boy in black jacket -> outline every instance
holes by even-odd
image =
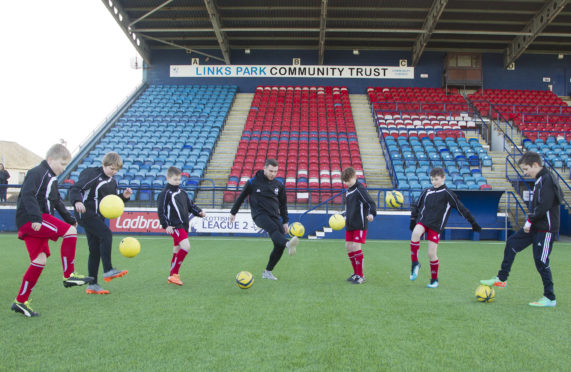
[[[181,181],[181,170],[172,166],[168,168],[166,178],[168,183],[158,196],[158,216],[161,224],[168,234],[172,236],[174,242],[173,255],[171,261],[170,273],[168,278],[168,282],[182,287],[183,283],[180,279],[179,273],[180,267],[186,256],[190,248],[190,243],[188,238],[189,222],[189,212],[204,218],[206,214],[190,200],[187,193],[179,188]]]
[[[17,201],[16,222],[18,229],[18,238],[24,240],[30,257],[31,263],[23,278],[21,287],[11,309],[28,317],[38,316],[39,314],[33,311],[29,304],[29,297],[46,264],[47,259],[50,255],[48,242],[62,237],[61,256],[64,273],[63,287],[79,286],[89,283],[94,279],[74,273],[74,265],[77,236],[76,226],[77,222],[63,204],[58,189],[57,176],[61,174],[71,159],[71,153],[62,145],[58,144],[53,146],[48,150],[46,158],[41,164],[27,172]],[[65,221],[62,221],[52,215],[56,209]]]
[[[259,170],[254,177],[247,181],[242,192],[235,202],[230,212],[230,223],[234,223],[236,215],[241,205],[247,196],[250,195],[250,205],[252,218],[257,226],[265,230],[269,235],[274,245],[266,269],[261,276],[265,279],[277,280],[272,271],[275,266],[279,261],[286,246],[290,255],[294,255],[299,239],[294,236],[289,242],[285,234],[288,230],[288,217],[286,193],[284,185],[275,179],[278,171],[278,162],[274,159],[267,159],[263,170]]]
[[[428,256],[430,261],[431,273],[431,282],[426,286],[429,288],[437,288],[439,285],[438,279],[439,261],[437,255],[437,248],[441,232],[444,230],[452,208],[456,208],[460,215],[466,219],[472,226],[473,231],[480,233],[481,229],[468,209],[461,203],[456,194],[448,189],[445,184],[445,171],[441,168],[433,168],[430,173],[431,182],[433,186],[424,190],[421,194],[417,202],[411,205],[411,211],[410,230],[412,231],[410,244],[412,265],[411,269],[410,280],[416,280],[420,267],[418,260],[418,252],[420,244],[420,239],[426,232],[426,237],[428,241]]]
[[[122,168],[123,163],[120,155],[114,152],[109,152],[103,158],[101,167],[87,168],[80,173],[78,181],[70,189],[70,199],[75,208],[75,215],[81,225],[85,230],[89,248],[88,272],[95,279],[86,289],[86,294],[109,294],[108,290],[101,288],[97,281],[99,262],[102,261],[105,283],[128,274],[126,270],[120,270],[113,268],[111,260],[112,240],[112,232],[105,222],[105,218],[99,212],[99,202],[106,196],[111,194],[118,195],[116,180],[112,177]],[[132,190],[128,188],[118,196],[126,203],[132,194]]]
[[[507,239],[503,261],[497,277],[487,280],[480,280],[481,284],[491,286],[506,287],[509,274],[517,253],[525,249],[531,244],[533,245],[533,254],[536,268],[542,279],[544,290],[544,296],[536,302],[529,303],[530,306],[539,307],[556,307],[556,299],[553,288],[553,283],[549,257],[551,253],[555,237],[559,230],[560,222],[560,205],[564,198],[561,189],[551,173],[543,167],[540,155],[530,150],[522,156],[518,164],[527,176],[532,177],[536,179],[533,191],[532,202],[525,226]]]
[[[346,209],[345,213],[346,219],[346,247],[349,258],[353,267],[353,274],[346,280],[353,284],[362,284],[365,280],[363,273],[363,253],[360,245],[365,244],[368,226],[368,222],[372,222],[376,214],[376,206],[365,188],[361,183],[357,182],[356,173],[353,167],[348,167],[342,171],[341,178],[347,188],[346,195]]]

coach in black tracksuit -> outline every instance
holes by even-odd
[[[480,281],[484,284],[490,284],[504,287],[517,253],[523,250],[531,244],[533,247],[533,255],[536,268],[540,275],[544,286],[544,299],[529,304],[533,306],[555,306],[556,304],[549,258],[552,250],[553,244],[560,227],[560,205],[564,198],[563,192],[551,173],[542,165],[541,157],[537,153],[530,151],[522,156],[518,163],[526,175],[536,178],[528,219],[523,228],[508,238],[505,248],[503,261],[496,280]]]
[[[112,240],[112,233],[110,229],[105,223],[105,218],[100,214],[99,203],[105,196],[113,194],[117,196],[117,184],[113,176],[121,169],[122,161],[117,153],[107,153],[103,159],[103,166],[88,168],[82,171],[77,182],[72,187],[70,191],[70,200],[75,208],[75,215],[79,223],[85,230],[90,253],[88,263],[88,269],[91,277],[95,278],[92,284],[97,284],[97,277],[100,261],[102,262],[104,273],[111,273],[113,269],[111,260]],[[118,195],[124,202],[128,201],[132,192],[128,187],[123,193]]]
[[[274,267],[279,261],[288,242],[285,233],[289,219],[288,215],[286,194],[284,184],[274,179],[277,173],[278,165],[277,161],[273,159],[267,159],[263,170],[259,170],[254,177],[247,181],[242,192],[235,202],[230,212],[232,223],[241,205],[247,196],[250,196],[250,205],[252,218],[257,226],[263,229],[268,233],[274,244],[266,269],[270,274],[269,279],[275,279],[271,273]],[[295,250],[290,247],[290,254],[294,254]],[[297,244],[297,237],[291,240]]]

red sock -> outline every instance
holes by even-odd
[[[177,254],[178,252],[177,253],[173,253],[172,260],[171,258],[170,274],[168,275],[172,275],[174,266],[176,261]]]
[[[357,270],[354,259],[353,258],[356,252],[348,252],[349,259],[352,265],[353,269],[353,273],[355,274]]]
[[[28,301],[30,295],[32,290],[36,284],[38,279],[40,276],[44,267],[44,265],[37,264],[32,262],[26,272],[23,278],[21,287],[16,300],[21,303]]]
[[[354,260],[355,274],[360,276],[363,277],[363,254],[362,250],[360,250],[355,252],[352,258],[353,262]]]
[[[439,261],[438,259],[434,261],[430,261],[431,275],[431,279],[438,279]]]
[[[417,256],[420,245],[420,241],[416,242],[411,241],[410,243],[411,253],[411,260],[414,264],[414,262],[418,262],[418,256]]]
[[[178,252],[176,256],[176,259],[174,263],[173,267],[171,271],[171,275],[175,274],[179,274],[179,270],[181,265],[185,258],[188,252],[181,248]]]
[[[77,234],[71,234],[63,237],[61,248],[61,257],[63,270],[65,278],[69,278],[71,274],[75,271],[74,266],[75,255],[77,239]]]

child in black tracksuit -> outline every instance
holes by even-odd
[[[503,260],[497,277],[487,280],[480,280],[481,284],[491,286],[506,287],[509,274],[517,253],[525,249],[531,244],[533,245],[533,254],[536,268],[542,279],[544,290],[544,296],[537,301],[529,303],[530,306],[539,307],[556,307],[556,299],[553,288],[553,283],[549,257],[551,253],[554,240],[559,230],[560,224],[560,205],[564,198],[562,191],[554,177],[547,169],[543,167],[540,155],[534,152],[530,151],[523,155],[518,164],[527,176],[535,178],[535,182],[530,210],[524,227],[509,237],[506,243]]]
[[[175,167],[169,167],[166,174],[167,184],[158,197],[157,213],[161,224],[168,234],[172,236],[174,242],[173,255],[171,261],[170,273],[167,282],[173,284],[181,286],[183,285],[179,275],[180,267],[186,256],[190,248],[190,243],[188,237],[189,223],[190,217],[189,212],[201,217],[207,216],[203,211],[190,200],[187,193],[179,188],[181,181],[181,170]]]
[[[120,270],[113,268],[111,260],[112,240],[112,232],[105,222],[105,218],[99,213],[99,202],[106,196],[112,194],[117,195],[117,183],[113,177],[122,167],[122,160],[119,154],[110,151],[103,158],[101,167],[87,168],[81,172],[78,180],[72,187],[70,191],[70,199],[75,209],[75,214],[79,223],[85,230],[90,253],[88,263],[89,275],[95,279],[86,289],[86,294],[109,294],[108,290],[101,288],[97,281],[99,262],[103,263],[104,279],[107,283],[113,279],[121,277],[127,274],[127,270]],[[124,202],[128,201],[133,191],[128,187],[123,193],[118,195]]]
[[[376,206],[363,184],[357,182],[356,173],[353,167],[348,167],[342,171],[342,180],[347,188],[346,195],[346,222],[345,226],[346,232],[346,247],[349,258],[353,267],[353,274],[346,280],[353,284],[362,284],[365,280],[363,272],[363,252],[361,248],[362,244],[365,244],[368,226],[368,222],[372,222],[376,214]]]
[[[272,271],[281,258],[284,250],[287,246],[290,255],[294,255],[299,239],[295,236],[288,241],[285,233],[288,231],[288,215],[286,194],[284,185],[275,179],[278,171],[278,162],[272,158],[266,160],[263,170],[259,170],[244,186],[243,190],[235,202],[230,212],[230,223],[233,224],[239,209],[244,200],[249,196],[251,212],[254,223],[268,233],[274,245],[267,265],[265,270],[262,274],[262,279],[277,280]]]
[[[439,285],[438,279],[439,261],[437,255],[437,249],[440,236],[445,227],[452,208],[456,208],[459,214],[463,217],[472,225],[472,229],[476,232],[480,232],[481,228],[477,223],[468,209],[461,203],[456,194],[448,189],[445,184],[445,171],[441,168],[433,168],[430,173],[431,180],[433,187],[428,188],[423,191],[417,201],[411,205],[411,211],[410,230],[412,231],[410,244],[412,265],[411,269],[410,280],[416,280],[421,265],[418,261],[418,252],[420,244],[420,239],[426,232],[426,237],[428,241],[428,256],[430,261],[431,273],[431,282],[426,286],[429,288],[437,288]]]

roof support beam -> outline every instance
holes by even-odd
[[[418,62],[437,24],[440,17],[444,10],[447,4],[448,0],[434,0],[434,1],[424,21],[423,28],[421,29],[425,32],[419,34],[413,46],[412,51],[412,65],[415,66]]]
[[[521,31],[530,35],[521,35],[516,37],[506,49],[504,55],[504,67],[508,67],[512,63],[524,52],[535,39],[553,20],[562,10],[568,4],[569,0],[551,0],[542,7],[542,8]]]
[[[226,33],[222,29],[222,25],[219,13],[213,0],[204,0],[205,5],[209,14],[210,19],[223,56],[225,64],[231,64],[230,59],[230,50],[228,40]]]
[[[218,60],[224,62],[224,59],[210,54],[206,53],[193,49],[162,39],[143,34],[140,35],[143,37],[152,40],[177,48],[183,49],[187,51],[189,53],[194,53],[208,57],[212,59]]]
[[[318,64],[322,66],[324,61],[325,41],[326,26],[327,14],[327,4],[328,0],[321,0],[321,10],[320,23],[319,46],[319,51]]]
[[[151,10],[142,16],[137,19],[133,21],[129,24],[129,28],[130,28],[135,24],[151,15],[165,6],[172,2],[174,0],[167,0],[167,1],[155,8]]]
[[[112,6],[108,0],[102,0],[102,2],[116,21],[127,37],[132,44],[147,64],[149,65],[151,64],[150,57],[150,49],[145,40],[141,39],[138,34],[131,31],[128,25],[129,21],[127,14],[124,10],[119,3],[115,2]]]

